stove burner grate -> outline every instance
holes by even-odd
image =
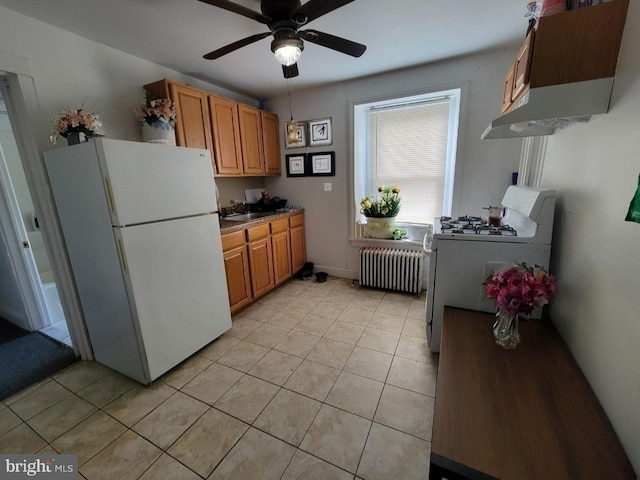
[[[440,217],[440,230],[444,233],[472,235],[474,234],[478,235],[517,236],[517,231],[508,225],[494,226],[490,225],[487,220],[474,216],[465,216],[454,218],[444,216]]]

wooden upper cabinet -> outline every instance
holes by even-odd
[[[183,84],[169,81],[165,79],[146,85],[142,87],[154,98],[169,98],[176,104],[176,143],[181,146],[207,149],[212,153],[212,141],[206,92]]]
[[[612,77],[615,76],[618,55],[630,0],[615,0],[598,5],[581,8],[540,18],[537,27],[531,59],[530,86],[532,88]]]
[[[213,146],[215,161],[217,168],[217,174],[222,175],[239,175],[243,174],[242,155],[238,110],[238,106],[237,102],[221,97],[209,94],[208,98],[210,121],[213,134]]]
[[[540,18],[535,29],[530,32],[519,52],[514,65],[506,77],[502,111],[507,111],[530,89],[614,77],[623,32],[630,0],[614,0],[599,5],[580,8]],[[512,85],[510,103],[508,97],[508,84]]]
[[[509,110],[513,102],[512,96],[514,84],[514,75],[515,65],[513,65],[505,77],[504,85],[503,90],[503,94],[502,111],[503,113]]]
[[[529,84],[530,79],[531,55],[533,48],[535,34],[535,30],[531,30],[528,35],[523,45],[519,50],[513,69],[513,86],[511,99],[514,103],[525,90]]]
[[[279,135],[279,120],[276,114],[265,111],[261,111],[262,121],[263,146],[264,154],[265,175],[281,175],[281,170],[280,148]]]
[[[171,98],[175,102],[177,115],[176,124],[176,132],[178,144],[186,147],[203,148],[210,150],[212,145],[207,102],[207,96],[203,91],[187,86],[179,84],[171,83],[170,88]]]
[[[281,167],[278,118],[275,114],[241,103],[183,84],[164,79],[143,86],[153,99],[170,98],[176,105],[176,143],[181,146],[202,148],[210,150],[215,173],[220,176],[267,175],[281,175]]]
[[[244,173],[251,175],[264,175],[265,171],[264,164],[264,152],[262,140],[262,127],[261,114],[259,109],[243,104],[238,104],[240,133],[242,145],[242,150]]]

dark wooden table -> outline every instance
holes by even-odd
[[[637,479],[635,474],[606,415],[568,349],[554,328],[539,321],[520,321],[522,343],[511,352],[495,345],[491,328],[494,318],[491,314],[445,307],[443,333],[437,383],[431,450],[430,479],[535,479],[548,480],[571,479]]]

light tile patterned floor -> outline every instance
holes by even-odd
[[[347,280],[331,278],[326,282],[291,280],[236,316],[230,331],[146,388],[95,362],[80,363],[0,403],[0,453],[78,453],[81,476],[89,480],[100,479],[184,480],[197,479],[419,479],[427,478],[438,357],[428,352],[424,327],[424,300],[414,296],[356,288]]]

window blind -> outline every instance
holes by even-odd
[[[399,186],[401,190],[401,209],[396,221],[403,222],[432,223],[434,218],[441,215],[445,188],[450,103],[447,97],[436,101],[417,104],[408,104],[395,107],[373,108],[369,110],[369,192],[376,192],[380,185]]]

